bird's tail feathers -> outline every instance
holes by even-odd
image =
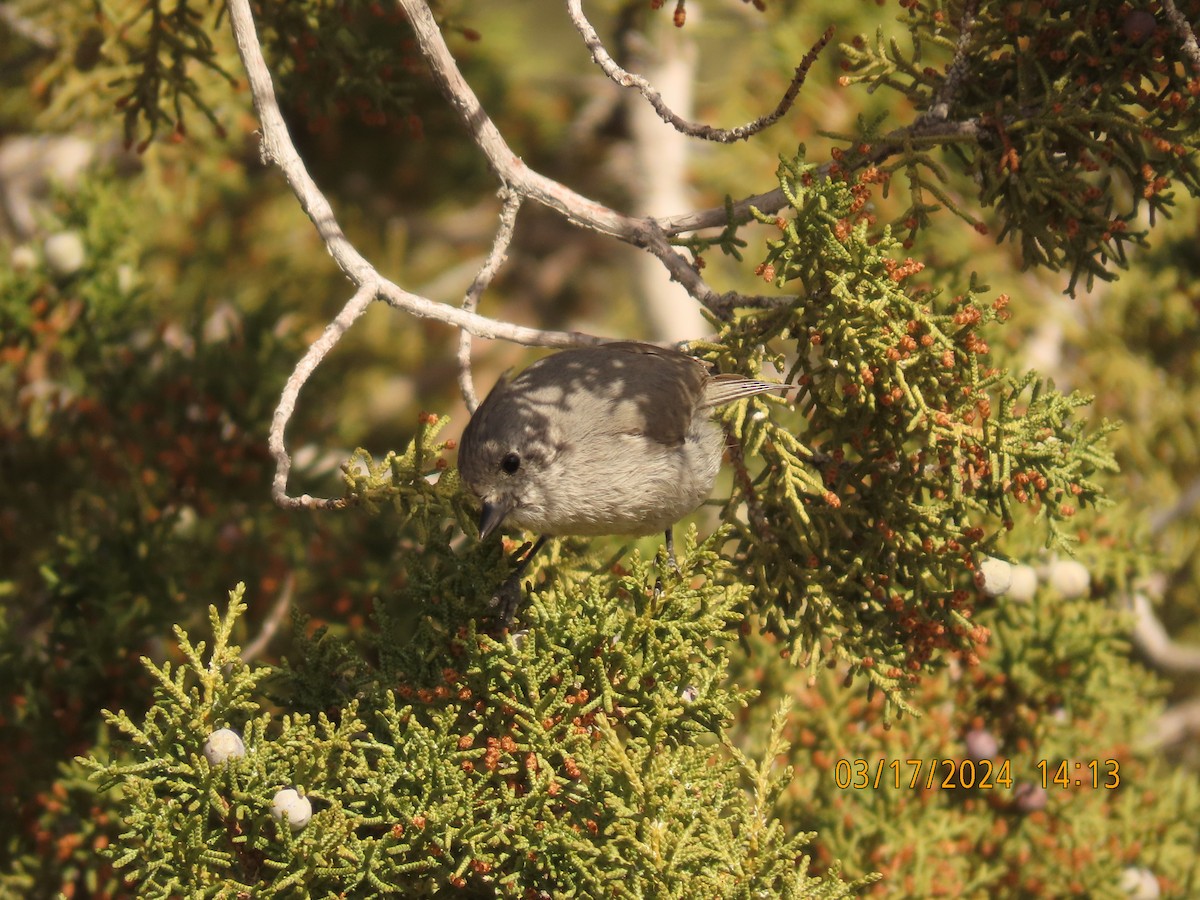
[[[713,376],[705,389],[704,407],[716,408],[743,398],[769,392],[786,392],[795,386],[789,384],[766,382],[738,375],[727,374]]]

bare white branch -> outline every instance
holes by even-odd
[[[268,439],[268,448],[276,463],[276,472],[272,487],[272,497],[279,506],[286,508],[343,508],[347,504],[344,498],[321,499],[306,494],[298,497],[289,496],[287,492],[287,480],[293,462],[286,449],[284,438],[286,428],[294,412],[299,392],[312,373],[350,327],[363,313],[379,292],[376,282],[363,283],[334,319],[328,324],[319,338],[312,343],[291,374],[285,386],[273,417]]]
[[[671,275],[696,299],[719,316],[727,317],[734,306],[742,304],[716,292],[706,283],[685,256],[674,248],[657,220],[621,214],[531,169],[511,150],[461,73],[426,3],[421,0],[397,0],[414,31],[418,45],[436,83],[469,130],[476,145],[481,149],[498,180],[522,196],[556,211],[572,224],[622,241],[646,250],[659,259]]]
[[[1200,699],[1192,699],[1178,704],[1169,708],[1162,713],[1146,741],[1147,749],[1153,749],[1171,746],[1194,740],[1195,736],[1200,733]]]
[[[1173,672],[1200,672],[1200,647],[1188,646],[1174,642],[1156,615],[1149,600],[1143,593],[1137,592],[1129,600],[1135,621],[1132,637],[1135,644],[1156,667]]]
[[[372,284],[378,297],[399,310],[421,318],[433,319],[467,330],[480,337],[503,339],[526,345],[565,347],[598,343],[599,338],[578,333],[544,331],[494,320],[408,292],[382,276],[349,242],[337,221],[329,202],[310,176],[290,136],[277,102],[270,74],[262,54],[248,0],[230,0],[228,5],[231,24],[261,124],[261,151],[264,159],[277,165],[336,263],[356,285]]]
[[[499,191],[502,207],[499,217],[499,224],[491,250],[466,293],[461,307],[465,310],[474,312],[483,293],[507,258],[507,251],[513,235],[516,218],[522,203],[521,196],[505,187]],[[474,387],[471,371],[471,357],[472,335],[464,328],[460,333],[457,359],[459,371],[458,381],[463,398],[469,412],[474,413],[479,403]]]
[[[290,136],[277,102],[269,70],[262,54],[248,0],[228,0],[231,25],[261,123],[261,150],[264,160],[277,164],[337,265],[352,279],[358,290],[296,366],[283,391],[272,422],[268,447],[277,464],[271,493],[276,503],[287,508],[339,508],[346,504],[343,498],[322,499],[304,495],[292,498],[286,491],[291,462],[283,438],[301,387],[332,348],[372,301],[378,298],[411,315],[441,321],[481,337],[506,339],[522,344],[565,347],[597,343],[603,340],[591,335],[534,329],[478,316],[473,302],[457,308],[408,292],[383,277],[350,243],[337,221],[330,204],[311,177]],[[502,262],[512,230],[493,250],[494,266],[485,265],[476,299]]]
[[[777,122],[793,105],[809,69],[821,51],[833,37],[834,29],[830,27],[796,68],[786,91],[773,111],[748,123],[728,129],[688,121],[674,112],[659,93],[644,77],[631,73],[619,66],[605,48],[601,38],[583,12],[581,0],[567,0],[568,14],[596,63],[613,82],[620,86],[636,88],[664,121],[680,132],[689,136],[721,143],[732,143],[749,138]]]

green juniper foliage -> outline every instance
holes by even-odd
[[[826,18],[851,41],[812,68],[788,123],[746,145],[695,158],[695,183],[744,197],[786,140],[817,145],[810,122],[838,128],[832,159],[785,158],[778,177],[790,204],[758,225],[774,230],[757,274],[787,297],[719,323],[720,335],[694,349],[723,369],[787,379],[795,404],[759,397],[728,409],[732,479],[707,540],[680,526],[680,572],[604,539],[553,541],[532,565],[516,633],[495,635],[487,598],[511,570],[513,543],[474,543],[474,513],[451,464],[443,417],[414,415],[411,396],[449,408],[453,335],[385,316],[353,332],[309,384],[292,425],[297,489],[329,494],[328,469],[299,460],[359,445],[408,447],[377,459],[359,450],[346,465],[347,510],[309,515],[272,506],[266,436],[286,371],[343,298],[345,286],[276,173],[259,167],[254,121],[221,2],[11,0],[0,35],[0,103],[8,135],[62,132],[144,151],[38,208],[40,230],[1,250],[0,363],[0,736],[0,894],[25,897],[715,896],[1086,897],[1197,896],[1195,775],[1155,744],[1166,687],[1130,656],[1128,594],[1149,571],[1167,583],[1162,618],[1174,635],[1194,625],[1200,539],[1194,509],[1174,506],[1197,476],[1195,218],[1198,77],[1169,9],[1196,26],[1200,2],[900,0],[899,4],[770,3],[757,30],[724,21],[723,0],[699,24],[731,39],[707,98],[741,122],[737,96],[783,86]],[[438,285],[493,237],[457,199],[494,190],[482,157],[438,99],[393,2],[299,0],[251,4],[288,124],[356,246],[405,285]],[[590,119],[593,68],[555,1],[469,7],[487,40],[453,48],[489,114],[526,161],[595,197],[614,197],[611,148],[623,123]],[[533,316],[549,328],[586,318],[613,334],[637,329],[610,301],[616,264],[590,243],[585,267],[544,221],[513,241],[511,265],[486,298],[499,318],[520,318],[534,286]],[[1099,394],[1094,406],[1029,372],[1020,354],[1062,286],[1019,262],[1098,290],[1068,309],[1055,377]],[[983,555],[1038,561],[1044,544],[1087,564],[1075,592],[1059,590],[1039,568],[1031,595],[990,597],[974,582]],[[251,666],[238,650],[290,593],[296,632],[270,645],[283,661]],[[992,762],[992,786],[909,786],[910,759],[921,765]],[[672,237],[696,256],[715,244],[736,262],[755,241],[730,198],[727,229]],[[82,238],[82,268],[65,275],[46,264],[44,237],[68,229]],[[1092,762],[1120,785],[1039,784],[1064,764]],[[273,815],[275,793],[291,786],[312,804],[312,820],[294,829]],[[208,736],[225,726],[239,731],[247,753],[214,765],[203,753]],[[545,12],[568,38],[531,43],[528,22]],[[222,615],[199,603],[244,579]],[[1101,478],[1124,505],[1095,515]],[[441,29],[475,39],[440,3]],[[862,764],[879,785],[841,786]],[[604,5],[584,4],[603,33]],[[1131,423],[1111,437],[1104,415]]]
[[[977,301],[978,288],[946,305],[935,293],[902,287],[920,266],[896,259],[897,242],[855,218],[861,194],[843,181],[815,179],[798,159],[780,168],[794,210],[762,268],[780,283],[798,279],[811,301],[739,319],[707,353],[719,360],[761,361],[764,345],[804,348],[788,377],[803,387],[797,413],[736,407],[728,424],[742,446],[739,481],[728,510],[737,537],[729,560],[718,555],[725,533],[698,547],[692,533],[682,543],[680,570],[656,590],[659,568],[637,556],[604,569],[561,548],[546,557],[522,620],[528,631],[500,641],[481,631],[488,595],[508,567],[498,546],[453,551],[472,514],[438,433],[447,420],[423,415],[410,448],[377,462],[360,450],[345,467],[348,499],[367,511],[384,512],[398,532],[401,583],[376,603],[377,635],[362,647],[327,631],[297,645],[298,655],[260,685],[266,670],[248,671],[228,643],[240,600],[217,626],[214,653],[208,660],[181,635],[185,667],[153,667],[159,696],[143,724],[119,715],[111,720],[131,741],[130,751],[90,763],[108,786],[119,788],[126,831],[105,853],[145,896],[206,889],[432,894],[448,885],[517,896],[531,890],[650,896],[663,885],[702,884],[713,894],[735,896],[749,884],[784,896],[835,895],[847,889],[834,871],[822,877],[792,863],[812,835],[791,833],[765,813],[787,782],[750,766],[722,735],[748,693],[728,685],[729,645],[752,608],[796,657],[840,659],[886,692],[888,704],[907,709],[921,669],[943,649],[974,654],[989,632],[973,621],[969,573],[976,557],[1023,502],[1038,505],[1054,541],[1070,504],[1095,502],[1090,473],[1108,460],[1068,417],[1079,401],[989,369],[980,329],[1004,311]],[[270,818],[271,797],[293,784],[316,804],[313,821],[296,833]],[[200,752],[209,732],[228,725],[243,731],[249,756],[213,769]],[[744,502],[747,522],[732,514]]]
[[[655,592],[651,566],[634,558],[631,570],[581,587],[564,584],[537,595],[529,634],[498,640],[479,632],[465,614],[475,599],[443,557],[446,548],[433,544],[413,564],[423,579],[440,570],[443,593],[424,598],[417,627],[400,634],[387,603],[380,607],[381,651],[357,698],[323,712],[274,715],[263,708],[260,682],[268,670],[248,668],[229,639],[243,606],[237,589],[224,616],[212,609],[212,652],[179,633],[184,666],[146,664],[157,682],[156,703],[141,722],[122,712],[109,718],[131,748],[112,761],[85,760],[105,788],[117,790],[126,830],[105,853],[141,896],[382,896],[435,896],[459,888],[503,896],[721,896],[842,897],[852,889],[833,871],[814,876],[803,849],[812,834],[789,834],[772,812],[789,774],[770,770],[783,748],[777,724],[762,764],[750,761],[721,737],[732,710],[745,696],[724,686],[728,638],[719,638],[739,596],[713,581],[687,588],[717,557],[688,537],[681,562],[684,577]],[[316,814],[297,832],[275,821],[269,809],[275,792],[293,785],[311,800]],[[213,766],[201,751],[210,732],[230,725],[243,733],[247,754]]]
[[[1183,52],[1184,39],[1149,4],[1052,1],[1042,3],[902,0],[900,22],[909,29],[908,45],[878,29],[872,39],[861,36],[845,47],[843,85],[860,84],[901,97],[921,115],[910,129],[893,138],[901,151],[881,166],[883,173],[903,174],[912,202],[897,221],[913,232],[927,224],[931,213],[944,206],[986,230],[947,190],[948,182],[976,192],[980,207],[993,207],[1001,222],[998,238],[1018,241],[1025,265],[1069,270],[1071,291],[1082,275],[1089,290],[1095,279],[1112,280],[1112,267],[1127,267],[1127,244],[1146,244],[1146,220],[1168,212],[1175,202],[1171,188],[1177,184],[1193,196],[1200,193],[1200,174],[1195,161],[1200,123],[1200,74]],[[879,123],[849,138],[855,148],[846,163],[871,154],[871,144],[894,141],[879,131]],[[1185,0],[1177,5],[1188,22],[1195,22],[1200,4]]]
[[[19,0],[20,13],[37,22],[58,22],[71,45],[42,75],[45,84],[60,89],[69,84],[69,96],[56,98],[55,113],[64,119],[73,118],[94,101],[76,90],[80,87],[110,97],[121,117],[125,145],[143,152],[160,138],[178,142],[192,135],[191,121],[198,112],[220,138],[226,137],[228,109],[238,85],[236,63],[223,2],[167,2],[163,0],[117,0],[102,6],[61,4],[44,0]],[[412,46],[411,31],[397,5],[368,0],[342,0],[336,3],[252,3],[260,34],[288,112],[310,133],[323,134],[350,125],[374,132],[419,138],[424,130],[414,102],[419,95],[421,63]],[[476,41],[478,34],[455,23],[453,10],[439,9],[445,29]]]
[[[248,668],[229,638],[243,607],[239,588],[223,618],[212,610],[212,652],[179,633],[185,666],[146,664],[158,684],[155,704],[142,722],[122,713],[109,717],[130,747],[112,760],[85,760],[105,788],[117,789],[126,829],[106,854],[142,896],[233,896],[244,890],[263,896],[381,895],[434,896],[458,887],[489,895],[621,896],[840,897],[852,890],[833,870],[812,875],[803,848],[813,835],[790,833],[771,812],[790,775],[771,768],[782,749],[778,723],[761,764],[748,759],[722,736],[734,710],[750,695],[726,684],[730,641],[746,590],[725,584],[718,556],[689,533],[681,543],[680,573],[656,589],[658,567],[639,558],[592,580],[563,577],[535,592],[526,615],[529,631],[498,639],[477,628],[498,558],[484,553],[456,554],[449,545],[465,512],[455,476],[446,471],[436,433],[446,421],[424,416],[409,450],[376,463],[361,451],[346,469],[350,495],[373,507],[385,501],[398,508],[410,539],[402,589],[377,604],[378,639],[364,651],[326,631],[299,645],[300,655],[277,671]],[[271,818],[274,793],[293,785],[314,803],[314,818],[296,833]],[[226,726],[242,732],[247,755],[213,767],[201,752],[209,733]],[[277,715],[263,702],[268,692],[284,707]]]
[[[1144,721],[1158,709],[1161,688],[1140,665],[1129,661],[1124,619],[1093,597],[1065,597],[1045,587],[1026,603],[1003,598],[982,603],[977,616],[993,633],[979,665],[968,670],[947,669],[925,679],[915,698],[927,714],[905,717],[883,729],[883,704],[856,697],[848,701],[836,672],[822,672],[812,684],[792,684],[797,706],[813,713],[794,716],[789,757],[798,775],[782,799],[792,821],[818,832],[817,860],[833,855],[847,861],[847,872],[878,870],[891,896],[1034,897],[1078,896],[1128,898],[1120,880],[1128,867],[1147,867],[1161,879],[1163,897],[1193,896],[1200,882],[1195,857],[1194,818],[1200,799],[1194,776],[1166,765],[1154,750],[1127,737],[1144,733]],[[1053,779],[1065,760],[1067,781]],[[921,838],[913,839],[913,822],[921,822]],[[1149,806],[1165,814],[1146,816]],[[924,789],[932,771],[933,788]]]
[[[825,657],[848,663],[902,709],[924,666],[946,649],[971,660],[988,632],[971,619],[974,594],[970,575],[976,561],[1029,506],[1046,524],[1048,546],[1062,546],[1073,538],[1061,524],[1101,497],[1093,475],[1114,465],[1103,444],[1104,428],[1088,433],[1072,413],[1089,399],[1060,393],[1030,373],[1018,377],[991,365],[985,334],[1006,318],[1007,296],[985,300],[986,287],[974,283],[954,298],[917,283],[922,264],[906,257],[889,228],[871,229],[866,204],[875,175],[866,171],[855,183],[823,178],[800,156],[779,166],[780,184],[791,204],[790,217],[759,217],[780,229],[758,271],[778,287],[798,282],[801,296],[777,310],[745,316],[726,327],[718,343],[700,348],[725,366],[771,362],[799,387],[795,415],[759,399],[730,410],[726,420],[740,444],[739,479],[725,512],[739,534],[738,560],[754,586],[753,606],[812,672]]]

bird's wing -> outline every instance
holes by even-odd
[[[710,376],[706,365],[695,358],[678,351],[638,342],[615,342],[603,346],[608,350],[619,350],[624,352],[612,356],[619,368],[613,374],[619,378],[622,370],[628,371],[629,385],[621,391],[617,414],[622,419],[621,428],[629,433],[640,433],[654,441],[669,446],[678,446],[686,440],[692,428],[694,417],[701,408]]]
[[[622,341],[558,352],[528,367],[518,378],[524,388],[534,390],[543,400],[575,408],[572,430],[581,434],[594,431],[609,433],[640,434],[669,447],[685,442],[696,412],[700,407],[709,375],[704,363],[680,352],[638,342]]]
[[[557,421],[570,421],[569,433],[576,438],[595,432],[610,434],[638,434],[665,446],[679,446],[687,440],[697,415],[706,416],[710,410],[739,398],[788,387],[734,375],[712,375],[704,362],[676,350],[633,341],[621,341],[557,352],[531,365],[513,381],[519,397],[535,397],[540,405],[572,410],[572,416],[560,416]],[[508,410],[509,417],[519,414],[519,410]]]

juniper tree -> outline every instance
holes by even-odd
[[[3,288],[5,532],[3,670],[13,689],[0,726],[11,751],[3,777],[19,796],[6,835],[13,892],[153,896],[603,896],[1158,896],[1194,892],[1196,788],[1164,745],[1163,683],[1130,655],[1129,636],[1162,668],[1192,656],[1154,631],[1159,594],[1186,611],[1194,566],[1193,478],[1188,241],[1194,239],[1198,5],[940,2],[826,11],[727,4],[641,4],[537,8],[580,64],[599,66],[601,87],[512,74],[511,60],[543,49],[518,15],[423,3],[173,4],[129,0],[94,11],[27,1],[8,5],[9,84],[33,86],[7,113],[23,127],[119,135],[84,188],[59,191],[32,232],[15,216]],[[680,543],[678,572],[647,542],[556,540],[529,570],[524,609],[510,634],[489,628],[487,602],[520,542],[476,544],[472,508],[453,467],[454,439],[497,357],[470,336],[548,347],[640,336],[634,307],[611,298],[622,242],[655,259],[704,312],[713,329],[686,347],[719,369],[791,384],[787,398],[754,397],[727,408],[728,478]],[[555,104],[617,93],[618,84],[711,152],[696,161],[699,207],[652,219],[631,215],[616,165],[622,115],[580,115],[569,130]],[[630,36],[664,26],[742,47],[713,72],[712,106],[759,118],[727,129],[696,121],[626,66]],[[385,402],[390,390],[455,412],[447,417]],[[558,268],[570,273],[554,296],[569,313],[535,296]],[[436,210],[472,196],[469,226]],[[510,299],[533,292],[533,312],[517,316]]]

